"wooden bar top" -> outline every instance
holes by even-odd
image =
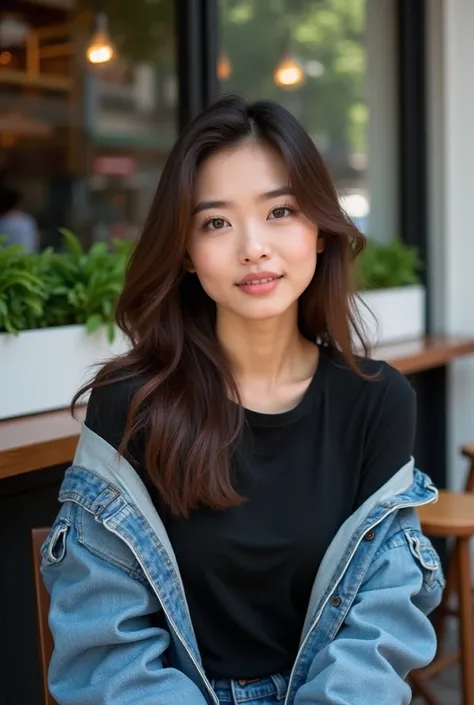
[[[389,345],[377,347],[373,352],[372,357],[386,361],[406,376],[445,365],[457,358],[468,355],[474,354],[474,338],[466,338],[435,335]]]
[[[70,462],[73,458],[79,435],[81,424],[85,416],[85,407],[78,407],[76,414],[77,418],[72,417],[69,410],[65,410],[50,412],[8,420],[0,420],[0,479],[52,466]]]
[[[69,410],[64,410],[0,421],[0,479],[5,478],[56,465],[65,464],[72,460],[80,431],[80,427],[85,415],[85,407],[80,407],[77,411],[77,420],[71,417]],[[384,359],[405,375],[410,375],[447,364],[456,358],[474,353],[474,339],[442,336],[432,336],[376,348],[372,356],[376,359]]]

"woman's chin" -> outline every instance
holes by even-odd
[[[297,309],[297,302],[287,302],[265,301],[261,300],[251,302],[245,306],[233,308],[233,314],[245,320],[254,321],[261,321],[283,317],[288,315],[293,309]]]

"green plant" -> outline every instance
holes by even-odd
[[[34,255],[29,256],[25,254],[21,245],[12,245],[4,247],[0,245],[0,331],[15,333],[22,329],[38,327],[44,314],[44,305],[47,299],[46,288],[38,272],[38,258]]]
[[[372,290],[412,285],[420,283],[419,272],[423,269],[417,248],[407,245],[399,240],[395,240],[388,243],[380,243],[370,239],[367,246],[356,262],[356,282],[358,290]]]
[[[110,244],[96,243],[85,253],[77,237],[69,230],[61,229],[65,247],[63,252],[56,252],[49,248],[38,254],[27,254],[20,245],[0,246],[0,330],[15,334],[23,330],[73,324],[84,324],[89,333],[93,333],[103,325],[107,327],[109,341],[114,339],[114,315],[115,305],[123,284],[123,280],[132,245],[126,241],[114,241]]]

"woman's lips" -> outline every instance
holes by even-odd
[[[239,282],[238,286],[240,290],[247,294],[256,295],[260,295],[269,293],[276,289],[283,276],[275,273],[267,272],[263,272],[256,274],[250,274],[245,277]]]

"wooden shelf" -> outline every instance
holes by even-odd
[[[0,422],[0,479],[6,478],[56,465],[68,463],[72,460],[79,435],[81,423],[85,416],[85,407],[80,407],[77,413],[77,420],[71,417],[69,410],[52,412]],[[385,360],[404,374],[409,375],[445,365],[457,358],[474,353],[474,339],[439,336],[433,336],[374,349],[373,358]]]
[[[0,84],[5,83],[16,85],[28,86],[37,88],[62,92],[71,92],[73,88],[73,81],[71,77],[67,76],[62,76],[51,74],[41,74],[31,75],[22,70],[0,68]]]

